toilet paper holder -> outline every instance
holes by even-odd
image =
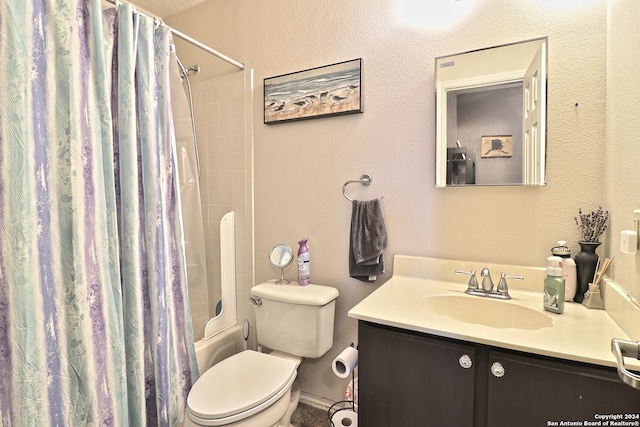
[[[355,369],[357,366],[357,347],[352,342],[349,347],[345,348],[334,360],[332,364],[332,368],[337,377],[345,378],[349,375],[341,375],[350,371],[351,377],[352,399],[347,399],[337,402],[330,406],[328,413],[329,422],[331,427],[357,426],[356,397],[357,399],[355,376]],[[335,417],[339,418],[341,422],[338,426],[334,422]],[[356,349],[355,358],[355,362],[353,359],[353,349]]]

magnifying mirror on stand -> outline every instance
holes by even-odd
[[[274,246],[270,252],[269,257],[270,260],[273,265],[281,269],[281,278],[275,282],[277,285],[290,283],[290,281],[284,278],[284,268],[288,266],[292,262],[293,258],[293,254],[292,249],[288,246],[284,244],[279,244]]]

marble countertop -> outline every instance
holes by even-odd
[[[542,289],[545,269],[499,265],[492,265],[491,269],[495,284],[501,272],[526,276],[523,282],[509,281],[511,300],[498,302],[519,305],[547,314],[552,321],[552,325],[533,330],[527,330],[510,327],[507,320],[499,327],[486,326],[482,324],[468,323],[453,319],[445,314],[436,314],[423,306],[424,298],[439,295],[457,295],[461,298],[483,299],[483,297],[465,295],[468,276],[454,274],[455,268],[481,270],[480,264],[418,257],[395,256],[394,261],[394,275],[384,284],[348,312],[349,317],[378,324],[535,354],[611,367],[616,367],[615,359],[611,351],[611,338],[630,339],[620,326],[603,310],[589,309],[579,303],[567,302],[563,314],[550,313],[544,310],[542,304]],[[628,368],[636,370],[640,368],[640,361],[625,359]]]

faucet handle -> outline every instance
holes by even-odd
[[[455,272],[457,274],[465,274],[470,275],[470,277],[468,285],[468,290],[477,290],[479,286],[476,277],[476,270],[466,271],[456,269]]]
[[[504,295],[508,295],[508,287],[506,279],[511,279],[524,280],[524,276],[508,275],[502,271],[501,276],[501,277],[496,290],[499,293]]]

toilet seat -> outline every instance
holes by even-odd
[[[257,413],[270,406],[288,392],[297,375],[296,365],[294,361],[250,350],[246,350],[220,362],[205,372],[195,383],[190,392],[187,400],[188,416],[195,421],[204,425],[224,425],[241,420]]]

